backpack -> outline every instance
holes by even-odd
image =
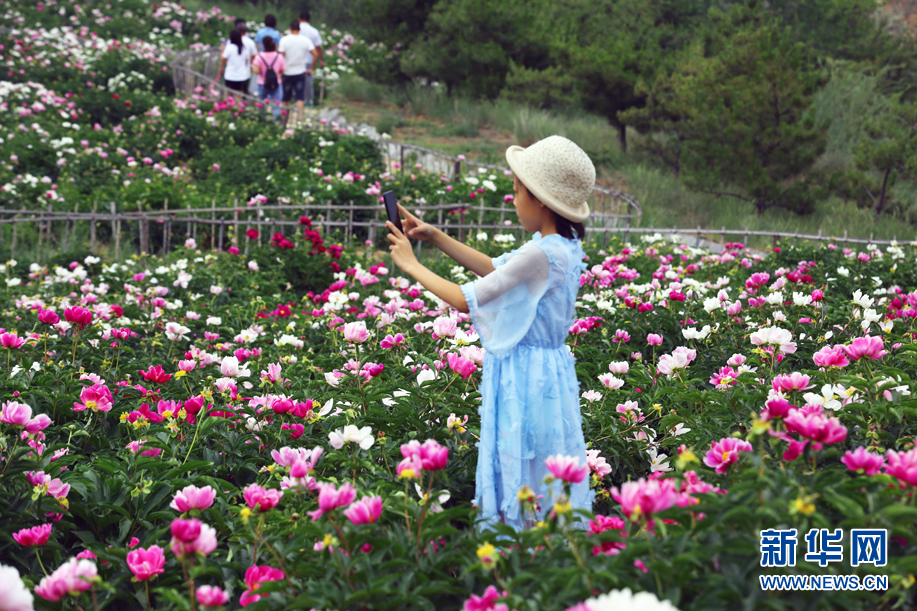
[[[267,68],[265,74],[264,87],[267,92],[274,92],[279,86],[279,82],[278,77],[273,68],[274,62],[277,60],[278,53]],[[263,55],[262,57],[262,63],[264,63]]]

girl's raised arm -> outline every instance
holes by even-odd
[[[478,275],[483,277],[494,271],[492,260],[489,256],[449,236],[442,231],[422,221],[410,213],[399,204],[398,208],[404,218],[403,224],[405,235],[410,238],[428,241],[462,266]]]

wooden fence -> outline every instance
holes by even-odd
[[[38,225],[37,240],[39,256],[44,257],[42,245],[60,247],[63,252],[74,245],[79,224],[89,224],[89,251],[97,254],[99,245],[97,235],[100,224],[110,224],[112,240],[108,243],[109,253],[117,260],[121,260],[122,242],[126,233],[141,253],[165,255],[169,252],[174,241],[183,242],[186,238],[203,239],[198,248],[223,250],[234,244],[246,253],[253,241],[244,237],[246,230],[255,229],[260,233],[255,243],[265,243],[276,231],[291,237],[299,231],[287,231],[300,225],[299,216],[309,216],[314,227],[327,234],[333,234],[351,246],[357,236],[374,242],[384,230],[385,216],[382,206],[355,205],[339,206],[329,200],[323,204],[293,205],[269,205],[168,209],[149,211],[118,211],[113,201],[106,207],[94,206],[92,212],[42,210],[0,210],[0,244],[9,243],[10,258],[14,258],[20,240],[19,227],[33,223]],[[693,237],[696,246],[701,244],[702,236],[719,237],[726,243],[727,236],[741,238],[746,245],[750,237],[772,238],[774,245],[785,239],[838,242],[846,245],[866,244],[889,245],[896,241],[849,238],[846,231],[842,237],[763,231],[693,228],[644,228],[621,226],[613,214],[596,213],[590,216],[586,240],[606,246],[611,235],[620,234],[626,243],[633,234],[680,234],[687,243]],[[472,208],[464,204],[440,204],[411,207],[420,212],[426,222],[462,240],[471,232],[514,233],[522,241],[525,231],[516,223],[512,208],[502,201],[499,207],[489,206],[482,200],[480,205]],[[150,223],[162,225],[161,243],[151,243]],[[486,213],[491,213],[491,222],[484,222]],[[418,241],[418,255],[424,243]]]

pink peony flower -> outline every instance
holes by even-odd
[[[171,551],[177,556],[187,556],[193,554],[208,555],[216,549],[217,545],[216,532],[214,528],[195,519],[185,520],[177,519],[172,522],[172,531],[173,537],[170,543]],[[197,524],[181,524],[177,530],[175,522],[192,523]],[[192,537],[196,531],[197,535]]]
[[[25,340],[17,335],[15,332],[5,332],[0,334],[0,346],[9,349],[17,349],[24,345]]]
[[[847,450],[841,460],[849,469],[858,473],[870,476],[876,475],[885,465],[885,461],[882,456],[868,451],[863,447],[858,447],[854,452]]]
[[[660,335],[651,333],[647,335],[647,345],[661,345],[664,338]]]
[[[765,407],[761,414],[762,420],[768,421],[774,418],[784,418],[789,414],[791,410],[797,409],[796,406],[783,399],[775,397],[770,399],[766,402]]]
[[[164,572],[165,557],[163,548],[153,545],[146,549],[142,548],[138,548],[133,550],[127,554],[127,563],[129,568],[137,581],[144,581]]]
[[[577,484],[583,481],[589,472],[589,468],[588,464],[580,466],[579,456],[572,457],[561,455],[554,455],[548,457],[545,461],[545,465],[552,476],[565,482]]]
[[[885,467],[885,473],[892,475],[904,483],[913,486],[917,486],[917,447],[905,452],[898,452],[894,450],[889,450],[887,454],[887,464]]]
[[[43,578],[35,589],[35,593],[47,600],[54,602],[58,601],[69,595],[76,595],[90,588],[97,577],[97,567],[91,560],[71,558],[68,562],[62,565],[50,575]]]
[[[363,321],[359,321],[355,322],[347,323],[344,326],[344,339],[349,342],[362,343],[368,339],[369,334],[366,325]]]
[[[267,581],[275,581],[284,579],[285,575],[281,570],[273,568],[269,566],[251,566],[246,571],[245,578],[245,582],[248,589],[241,595],[240,604],[244,607],[261,599],[262,595],[256,594],[255,591],[259,588],[261,584]]]
[[[42,546],[46,544],[52,531],[52,524],[45,524],[20,530],[12,535],[15,541],[21,545],[29,547],[34,546]]]
[[[243,490],[243,496],[249,508],[264,513],[277,506],[283,494],[282,491],[273,489],[269,490],[253,482]]]
[[[642,478],[636,481],[626,482],[619,488],[612,488],[611,497],[622,505],[622,510],[629,519],[636,520],[643,516],[650,516],[674,506],[679,496],[672,479],[656,479],[648,480]]]
[[[204,585],[198,588],[196,592],[196,597],[199,604],[203,607],[219,607],[225,605],[229,599],[226,593],[220,588],[216,586]]]
[[[32,408],[26,404],[14,401],[10,401],[3,404],[2,410],[0,410],[0,422],[11,425],[25,427],[32,418]]]
[[[405,459],[416,457],[420,462],[422,469],[426,471],[433,471],[442,469],[446,466],[448,459],[448,448],[441,445],[433,439],[428,439],[422,444],[414,440],[402,445],[400,449],[402,455]]]
[[[457,323],[455,319],[448,317],[437,317],[433,323],[433,332],[436,338],[453,337],[457,334]]]
[[[703,460],[704,464],[715,469],[716,473],[720,474],[725,473],[730,464],[737,462],[739,457],[739,452],[750,452],[753,448],[749,442],[731,437],[727,437],[715,442],[711,442],[711,450],[709,450]]]
[[[591,449],[586,452],[587,456],[586,461],[591,472],[595,474],[599,479],[611,473],[612,468],[604,457],[599,456],[600,450]]]
[[[836,345],[832,347],[826,345],[813,355],[813,360],[815,364],[821,367],[845,367],[850,364],[844,352],[844,347],[840,345]]]
[[[464,379],[466,379],[477,371],[477,365],[474,361],[470,359],[455,353],[448,353],[447,360],[449,367]]]
[[[463,605],[463,611],[507,611],[506,605],[496,603],[495,601],[508,595],[507,591],[500,592],[492,584],[485,589],[483,596],[477,596],[473,594],[470,597]]]
[[[318,502],[319,509],[314,511],[308,512],[313,521],[317,520],[326,512],[350,505],[354,500],[356,496],[356,490],[349,482],[345,482],[339,489],[333,484],[328,482],[323,482],[318,484],[319,493]]]
[[[385,337],[380,343],[380,346],[385,349],[390,349],[401,345],[405,343],[405,338],[403,334],[399,333],[394,336],[390,334]]]
[[[91,386],[82,389],[80,396],[80,402],[74,402],[73,411],[82,411],[89,409],[94,412],[106,412],[112,409],[113,398],[110,390],[104,384],[94,384]]]
[[[356,525],[372,523],[376,521],[381,515],[383,507],[381,497],[376,496],[365,497],[356,502],[352,503],[343,513],[352,523]]]
[[[887,354],[883,347],[882,337],[873,337],[868,335],[864,337],[854,339],[852,343],[848,346],[843,346],[843,350],[850,359],[855,361],[865,357],[874,360],[881,358]]]
[[[85,308],[78,306],[73,306],[75,307],[66,308],[64,314],[66,320],[72,324],[77,325],[80,329],[91,324],[93,316],[92,312]]]
[[[170,380],[173,374],[167,374],[163,369],[161,365],[158,365],[154,367],[151,366],[147,371],[141,370],[139,372],[144,379],[150,382],[161,384]]]
[[[790,374],[781,374],[775,377],[772,383],[772,388],[776,391],[783,391],[787,392],[795,390],[805,390],[813,387],[815,385],[809,384],[811,378],[804,374],[798,372],[794,372]]]
[[[204,510],[212,506],[216,496],[216,491],[209,485],[199,488],[193,485],[189,485],[176,494],[170,506],[173,509],[185,513],[195,510]]]
[[[51,310],[42,309],[39,313],[38,318],[40,322],[50,325],[54,325],[60,322],[60,318],[58,314]]]
[[[837,418],[827,417],[822,413],[800,409],[792,410],[784,420],[788,432],[795,432],[803,437],[812,440],[814,449],[821,449],[821,444],[831,444],[843,441],[846,437],[847,430]]]
[[[622,537],[627,537],[627,527],[625,522],[621,518],[596,515],[594,520],[589,521],[590,531],[591,534],[599,534],[610,531],[619,531],[618,534]],[[600,554],[611,555],[616,555],[627,545],[623,542],[605,541],[593,547],[593,555],[596,556]]]

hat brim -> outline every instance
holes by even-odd
[[[584,222],[590,215],[589,205],[585,201],[574,207],[557,200],[549,193],[541,188],[539,184],[528,174],[520,158],[521,153],[525,151],[523,147],[516,145],[512,145],[505,151],[505,157],[510,168],[517,177],[539,201],[556,213],[573,222]]]

